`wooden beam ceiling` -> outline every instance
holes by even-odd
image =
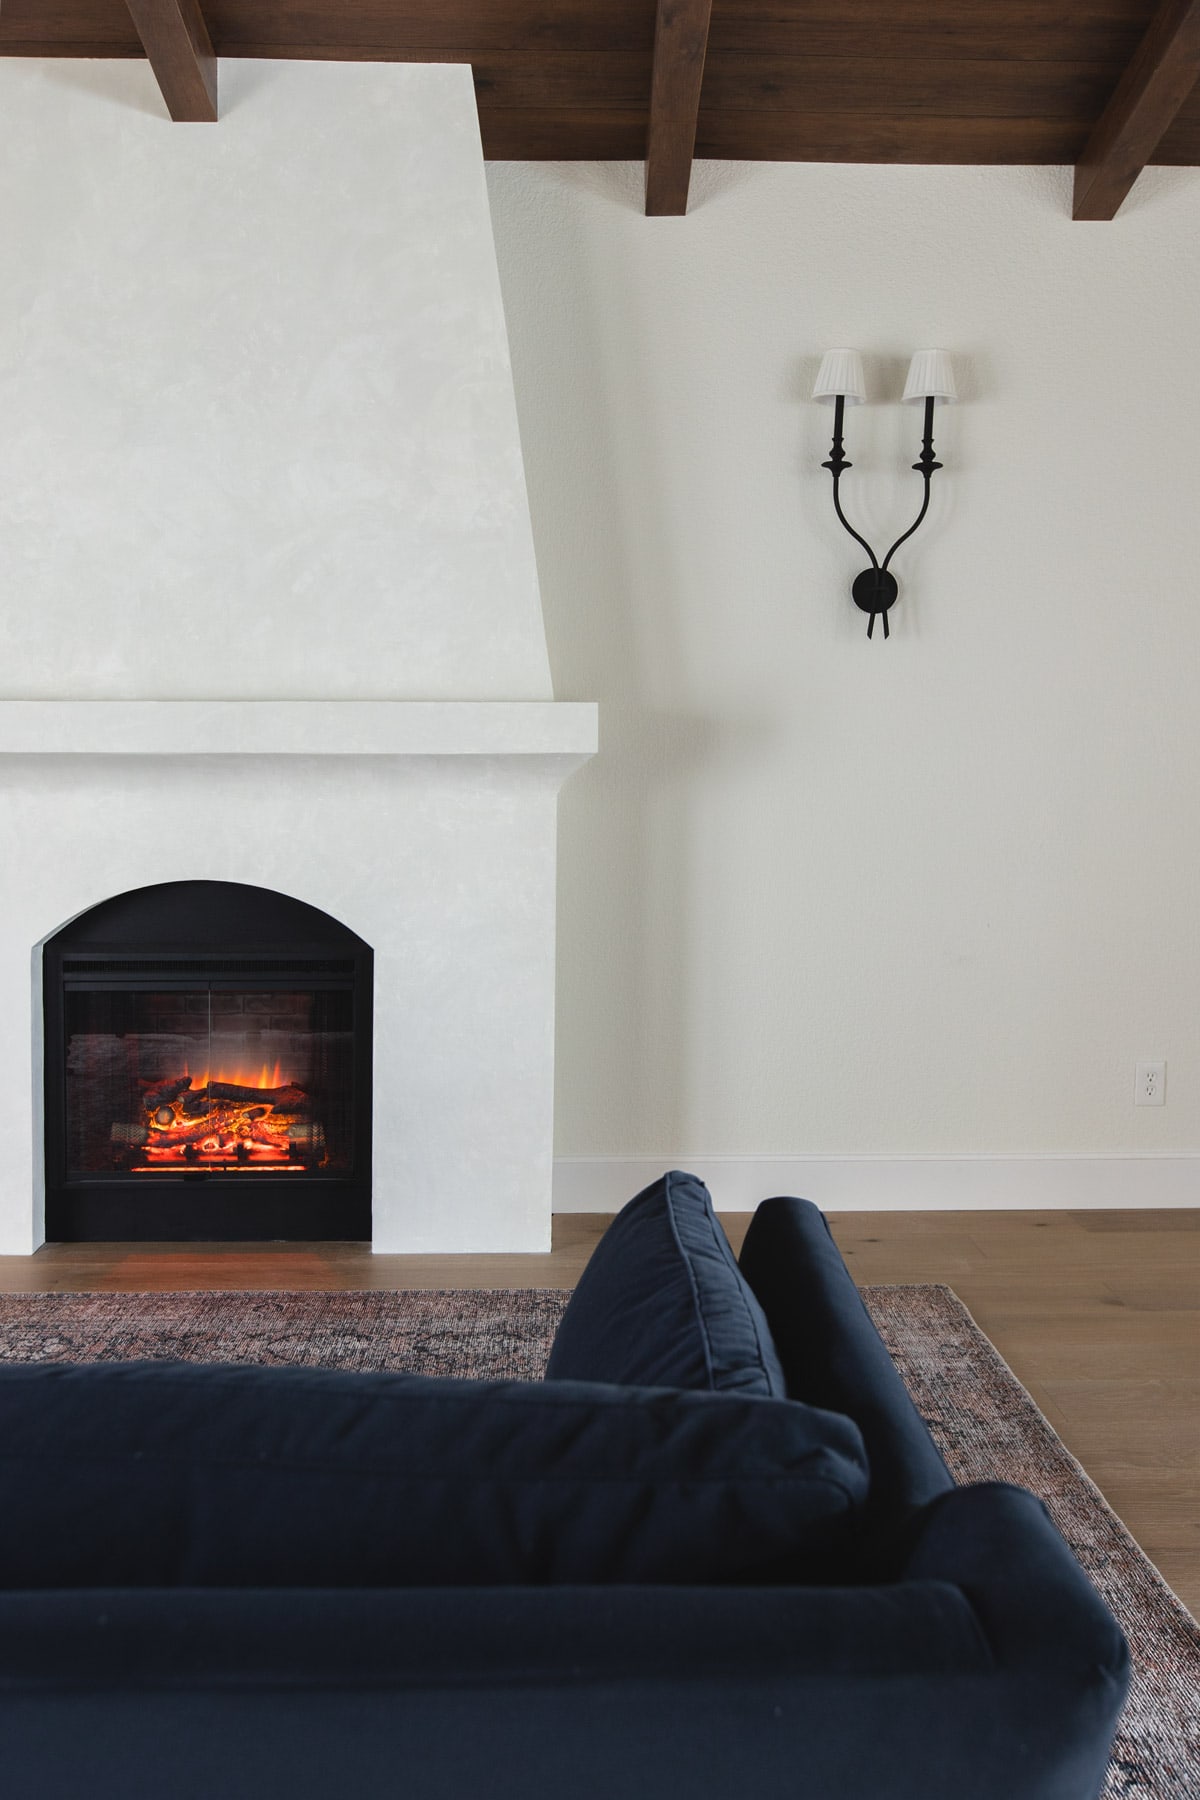
[[[645,211],[648,216],[682,215],[686,212],[712,6],[712,0],[658,0],[646,146]]]
[[[650,209],[682,210],[691,156],[753,160],[958,164],[1081,164],[1080,189],[1086,197],[1103,164],[1123,160],[1129,177],[1143,163],[1200,166],[1200,83],[1163,132],[1162,91],[1177,105],[1192,31],[1189,0],[1171,0],[1147,37],[1159,0],[860,0],[712,0],[705,48],[701,0],[491,0],[129,0],[0,0],[0,56],[141,57],[149,47],[173,117],[213,117],[212,52],[221,57],[462,62],[472,65],[485,157],[507,159],[649,159]],[[1103,114],[1114,139],[1107,149],[1095,127]],[[1105,109],[1125,94],[1129,117]]]
[[[1075,167],[1073,213],[1075,220],[1112,220],[1145,165],[1154,155],[1200,75],[1200,0],[1163,0]]]
[[[126,0],[134,25],[161,90],[170,115],[176,122],[215,122],[217,118],[217,63],[199,0]]]

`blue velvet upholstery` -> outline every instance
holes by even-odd
[[[0,1585],[10,1588],[93,1586],[339,1586],[775,1580],[801,1567],[829,1566],[848,1544],[868,1482],[861,1437],[849,1418],[785,1402],[595,1384],[462,1381],[397,1375],[153,1362],[82,1365],[14,1365],[0,1371]]]
[[[848,1583],[589,1585],[53,1589],[0,1593],[0,1779],[18,1800],[387,1800],[562,1800],[743,1800],[1096,1800],[1129,1673],[1123,1636],[1036,1499],[1000,1484],[954,1488],[862,1310],[815,1208],[780,1199],[760,1210],[742,1258],[761,1298],[793,1393],[839,1403],[861,1424],[873,1465],[872,1502],[880,1516]],[[871,1544],[891,1505],[895,1565],[882,1580]],[[705,1392],[692,1405],[717,1409],[730,1402]],[[787,1403],[756,1398],[738,1404],[775,1411]],[[70,1483],[70,1446],[61,1445],[64,1487]]]
[[[546,1369],[547,1380],[576,1379],[785,1397],[787,1387],[764,1313],[739,1270],[704,1184],[695,1176],[672,1170],[631,1200],[610,1224],[582,1274],[559,1328]]]
[[[882,1527],[898,1526],[907,1511],[924,1505],[953,1486],[946,1466],[916,1410],[864,1306],[820,1210],[808,1200],[782,1197],[765,1201],[758,1207],[743,1243],[739,1265],[769,1316],[776,1349],[784,1369],[788,1393],[794,1398],[853,1417],[863,1431],[871,1472],[869,1516]]]
[[[363,1800],[465,1800],[659,1800],[674,1794],[719,1800],[1095,1800],[1128,1676],[1124,1640],[1038,1503],[1019,1490],[990,1486],[953,1491],[925,1510],[903,1580],[875,1588],[747,1587],[48,1592],[0,1599],[0,1707],[7,1791],[27,1800]]]

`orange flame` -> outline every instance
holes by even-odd
[[[199,1075],[193,1075],[185,1065],[182,1073],[190,1075],[192,1089],[202,1089],[212,1081],[265,1090],[293,1085],[293,1077],[282,1073],[280,1063],[277,1059],[273,1067],[265,1062],[258,1071],[239,1065],[231,1066],[222,1063],[215,1071],[207,1068]]]

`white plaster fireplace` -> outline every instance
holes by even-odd
[[[25,1196],[25,1207],[7,1206],[3,1244],[10,1254],[42,1241],[40,1109],[30,1105],[31,1069],[39,1069],[40,955],[29,948],[88,905],[130,888],[179,879],[231,879],[301,897],[357,931],[375,952],[373,1247],[392,1251],[528,1251],[548,1249],[551,1185],[556,797],[561,780],[595,747],[593,707],[532,703],[277,702],[241,703],[0,703],[0,839],[8,848],[0,874],[0,1142],[5,1143],[5,1199]]]
[[[222,63],[222,121],[216,126],[171,126],[144,64],[12,61],[0,66],[0,228],[10,274],[0,295],[0,1099],[0,1252],[26,1252],[41,1240],[40,943],[75,915],[121,892],[160,882],[216,879],[273,889],[322,908],[374,949],[373,1245],[392,1252],[538,1251],[550,1245],[556,796],[563,779],[596,748],[596,708],[553,701],[469,69],[430,66]]]

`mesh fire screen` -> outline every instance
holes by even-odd
[[[62,1241],[368,1238],[370,1234],[373,959],[370,947],[340,921],[291,896],[240,884],[196,880],[130,890],[79,915],[45,941],[42,954],[46,1236]]]
[[[354,1143],[352,994],[347,990],[268,990],[199,984],[185,988],[68,988],[64,998],[65,1022],[67,1177],[123,1172],[135,1176],[159,1176],[183,1169],[346,1173],[352,1168]]]

